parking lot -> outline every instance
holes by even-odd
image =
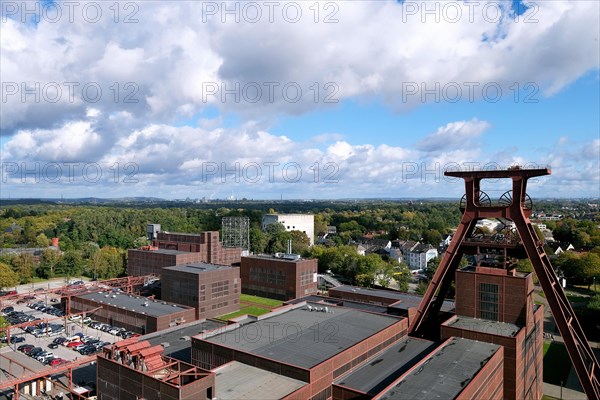
[[[27,324],[25,317],[32,320],[30,324],[48,324],[36,329],[31,328],[26,332],[26,326],[12,329],[10,333],[12,343],[8,346],[3,347],[0,351],[3,355],[8,356],[7,352],[14,351],[22,356],[26,356],[16,349],[26,343],[52,353],[50,358],[55,357],[70,361],[83,356],[78,352],[61,344],[53,349],[47,347],[57,338],[62,337],[69,338],[77,335],[86,336],[89,340],[112,343],[122,339],[121,337],[101,330],[95,329],[84,323],[82,317],[77,321],[72,321],[66,316],[58,317],[59,301],[52,302],[53,297],[45,295],[35,299],[28,299],[29,303],[21,303],[13,306],[12,314],[17,316]],[[33,303],[37,303],[49,308],[45,312],[27,307]],[[31,358],[31,361],[42,366],[41,362]],[[53,330],[47,334],[44,329]]]

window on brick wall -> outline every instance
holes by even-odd
[[[496,284],[480,283],[479,298],[479,306],[480,318],[485,319],[491,320],[498,321],[498,285]]]

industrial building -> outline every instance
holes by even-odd
[[[110,291],[85,294],[71,297],[71,313],[77,313],[86,312],[88,316],[97,321],[124,328],[142,334],[150,333],[195,320],[196,318],[194,308],[119,292]]]
[[[131,276],[143,276],[153,274],[161,278],[163,268],[175,265],[198,262],[202,262],[202,254],[195,252],[189,252],[167,249],[161,249],[154,247],[147,247],[139,249],[128,249],[128,274]]]
[[[454,336],[503,345],[505,354],[504,369],[504,393],[507,398],[527,398],[540,399],[543,393],[543,382],[542,378],[543,366],[543,307],[533,303],[533,273],[524,274],[497,268],[473,267],[456,271],[456,315],[441,325],[442,339]]]
[[[280,223],[285,227],[286,231],[299,231],[306,234],[310,242],[310,246],[314,245],[314,215],[310,214],[264,214],[262,220],[262,228],[264,232],[269,224]]]
[[[157,232],[155,241],[154,239],[152,245],[161,249],[166,249],[198,253],[201,255],[198,261],[215,264],[228,265],[232,265],[240,262],[241,255],[244,253],[244,249],[235,247],[230,248],[224,247],[220,241],[218,231],[208,231],[197,234],[166,232]]]
[[[195,319],[207,319],[239,310],[239,300],[241,291],[240,268],[221,265],[202,263],[190,263],[164,268],[162,279],[162,300],[196,308]]]
[[[422,297],[417,295],[390,290],[368,288],[348,285],[343,285],[328,289],[329,298],[342,300],[338,305],[351,306],[347,302],[354,302],[360,304],[369,304],[375,306],[380,306],[382,310],[378,312],[405,317],[409,319],[414,315],[421,301]],[[444,300],[441,306],[440,313],[440,319],[444,321],[454,315],[455,303],[449,300]]]
[[[159,345],[152,346],[148,341],[140,341],[136,338],[132,338],[107,346],[97,358],[97,384],[98,398],[102,400],[143,399],[192,400],[213,399],[215,383],[215,374],[200,369],[184,362],[163,355],[163,346]]]
[[[224,328],[212,336],[208,333],[192,337],[192,364],[211,370],[233,361],[240,362],[307,383],[300,397],[306,399],[327,399],[332,397],[332,382],[353,367],[406,336],[408,323],[405,319],[384,315],[379,315],[341,307],[325,307],[314,304],[301,303],[293,306],[286,306],[262,317],[251,323]]]
[[[282,300],[288,300],[315,294],[318,288],[317,284],[318,261],[314,259],[304,259],[292,254],[281,254],[273,256],[269,255],[247,256],[241,258],[240,271],[243,293]]]
[[[153,245],[135,249],[129,249],[128,254],[128,275],[139,276],[153,274],[161,278],[163,268],[176,265],[195,263],[207,263],[225,265],[238,265],[244,250],[240,248],[229,248],[223,247],[219,240],[219,231],[208,231],[197,234],[161,232],[159,224],[149,224],[147,228],[149,238],[152,238]]]

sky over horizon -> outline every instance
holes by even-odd
[[[552,175],[531,181],[528,191],[532,197],[600,197],[600,2],[592,1],[216,1],[25,1],[0,0],[0,78],[1,82],[0,151],[2,166],[1,198],[117,197],[293,199],[440,197],[461,197],[465,186],[442,175],[445,168],[458,169],[550,166]],[[509,189],[508,183],[487,182],[484,188],[493,199]]]

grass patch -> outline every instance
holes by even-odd
[[[543,358],[544,366],[543,377],[543,381],[551,384],[558,385],[562,382],[565,383],[569,374],[571,367],[571,361],[564,345],[556,342],[544,343],[543,350],[544,357]]]
[[[541,297],[545,298],[545,293],[543,291],[539,291],[538,293]]]
[[[542,398],[542,400],[559,400],[558,398],[546,395],[543,395]]]
[[[282,305],[284,303],[281,301],[267,298],[256,296],[244,294],[240,294],[240,302],[242,302],[260,304],[266,305],[272,307],[278,307]]]
[[[574,295],[568,294],[566,296],[570,302],[577,303],[584,303],[589,301],[591,299],[588,297]]]
[[[238,311],[228,314],[217,317],[216,319],[224,321],[244,315],[249,314],[247,315],[259,316],[270,312],[270,310],[264,308],[253,306],[243,308]]]

